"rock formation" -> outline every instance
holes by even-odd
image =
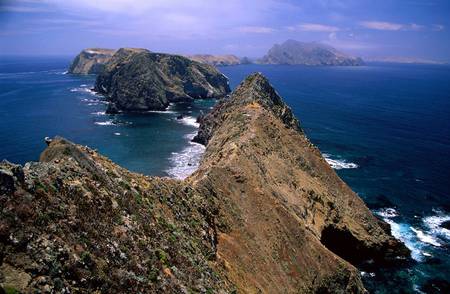
[[[363,63],[362,58],[352,57],[347,55],[330,46],[324,44],[313,42],[311,43],[301,42],[293,40],[288,40],[281,44],[275,44],[259,62],[263,64],[282,64],[293,65],[298,64],[298,65],[321,66],[353,66],[362,65]]]
[[[115,50],[107,49],[93,48],[89,48],[81,51],[76,57],[73,61],[69,68],[68,72],[74,74],[97,74],[103,71],[104,66],[110,59],[114,55]]]
[[[242,64],[241,59],[237,57],[234,55],[213,55],[203,54],[200,54],[196,55],[191,55],[185,56],[188,58],[195,61],[202,63],[204,63],[215,66],[224,66],[237,65]]]
[[[0,166],[0,283],[6,291],[41,292],[167,293],[366,293],[356,266],[363,266],[367,260],[377,266],[407,258],[409,251],[389,234],[389,226],[374,216],[359,197],[341,180],[303,133],[296,118],[263,76],[255,73],[241,83],[229,98],[218,104],[212,112],[201,119],[200,139],[207,147],[199,169],[184,181],[145,176],[129,172],[89,148],[76,145],[62,138],[54,138],[41,156],[39,163],[28,163],[23,167],[4,162]]]
[[[158,53],[152,53],[144,49],[123,49],[117,51],[105,66],[104,71],[98,75],[95,86],[95,90],[104,95],[111,103],[109,110],[122,111],[133,111],[164,110],[170,102],[189,101],[195,99],[220,98],[228,94],[230,90],[227,78],[213,67],[208,65],[193,61],[181,56]]]

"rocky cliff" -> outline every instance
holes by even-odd
[[[313,42],[311,43],[301,42],[293,40],[288,40],[283,43],[274,45],[263,58],[259,60],[259,63],[266,64],[285,64],[292,65],[296,64],[300,65],[319,66],[351,66],[362,65],[363,63],[362,58],[352,57],[347,55],[330,46],[324,44]]]
[[[234,55],[215,55],[203,54],[199,54],[197,55],[191,55],[185,56],[188,58],[195,61],[202,63],[204,63],[215,66],[224,66],[237,65],[242,64],[241,59]]]
[[[248,77],[232,94],[201,120],[200,139],[207,147],[199,169],[184,181],[144,176],[127,171],[89,148],[76,145],[62,138],[55,138],[41,156],[39,163],[28,163],[23,167],[4,162],[0,166],[0,285],[8,291],[34,292],[38,290],[46,292],[165,293],[365,293],[357,266],[379,266],[407,258],[409,251],[389,234],[389,226],[372,215],[361,199],[339,178],[303,133],[296,118],[263,76],[255,74]]]
[[[110,59],[114,55],[115,50],[107,49],[93,48],[89,48],[81,51],[75,58],[69,68],[68,72],[74,74],[97,74],[103,71],[104,66]]]
[[[95,86],[95,90],[105,95],[111,104],[107,112],[127,111],[165,110],[170,102],[187,101],[195,99],[220,98],[226,96],[230,91],[227,78],[213,67],[209,65],[196,62],[182,56],[150,52],[144,49],[130,49],[124,48],[117,51],[105,66],[104,71],[98,75]]]

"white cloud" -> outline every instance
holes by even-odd
[[[287,30],[296,31],[300,31],[319,32],[326,32],[330,33],[339,31],[341,29],[340,28],[333,26],[326,25],[314,23],[302,23],[302,24],[286,27],[289,29]]]
[[[401,31],[399,30],[408,31],[420,31],[425,29],[425,26],[414,23],[408,24],[404,24],[388,22],[380,21],[364,21],[359,23],[362,27],[364,27],[368,29],[378,30],[389,31]]]
[[[271,33],[275,31],[275,29],[269,27],[259,26],[244,26],[238,28],[238,31],[244,33],[253,33],[264,34]]]
[[[328,35],[329,40],[336,40],[337,39],[337,35],[336,32],[333,32]]]
[[[435,31],[442,31],[446,28],[442,25],[440,24],[435,24],[432,26],[432,30]]]
[[[366,28],[371,29],[378,30],[397,31],[402,29],[403,27],[403,25],[401,24],[388,22],[374,21],[363,21],[365,22],[361,22],[360,25]]]

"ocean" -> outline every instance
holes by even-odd
[[[366,287],[373,293],[434,293],[435,286],[442,288],[450,285],[450,231],[439,226],[450,218],[450,66],[437,65],[375,64],[357,67],[314,67],[258,65],[242,65],[219,68],[229,78],[232,89],[250,73],[258,71],[265,74],[299,119],[302,127],[309,138],[321,151],[335,170],[365,201],[374,212],[391,224],[393,234],[404,242],[412,251],[413,262],[406,267],[377,270],[362,273]],[[90,146],[119,164],[133,171],[149,175],[184,178],[197,168],[204,146],[190,142],[198,127],[195,119],[200,113],[209,111],[215,102],[206,100],[170,105],[168,112],[152,112],[137,114],[106,115],[104,98],[91,91],[96,76],[78,76],[65,73],[70,61],[70,57],[0,57],[0,158],[22,164],[28,161],[37,161],[45,146],[44,137],[63,136],[77,143]]]

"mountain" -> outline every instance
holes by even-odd
[[[283,64],[292,65],[296,64],[300,65],[319,66],[353,66],[362,65],[363,63],[362,58],[352,57],[347,55],[330,46],[314,42],[311,43],[301,42],[293,40],[288,40],[281,44],[275,44],[262,59],[259,60],[259,63],[266,64]]]
[[[68,72],[74,74],[96,74],[100,73],[103,69],[106,62],[108,62],[115,52],[115,50],[107,49],[93,48],[89,48],[81,51],[75,58],[69,68]]]
[[[204,63],[215,66],[222,66],[237,65],[242,64],[241,59],[237,57],[234,55],[213,55],[203,54],[200,54],[196,55],[191,55],[185,56],[188,58],[195,61],[202,63]]]
[[[88,147],[77,145],[62,138],[50,140],[38,163],[28,163],[23,166],[2,162],[0,169],[0,286],[8,293],[26,292],[71,293],[366,293],[357,267],[380,267],[407,260],[409,252],[404,245],[391,236],[389,225],[375,217],[356,194],[343,182],[307,138],[290,109],[261,74],[253,74],[245,79],[229,98],[221,100],[210,113],[200,119],[199,141],[207,145],[199,170],[183,181],[166,178],[149,177],[127,171]]]
[[[97,77],[95,87],[96,91],[106,96],[111,103],[107,111],[111,113],[119,111],[134,111],[165,110],[170,102],[189,101],[196,99],[221,98],[228,94],[230,90],[227,78],[212,66],[190,60],[182,56],[159,53],[153,53],[145,49],[122,48],[117,51],[105,65],[104,69]]]

